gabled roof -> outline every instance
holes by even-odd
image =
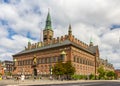
[[[53,44],[50,44],[46,46],[39,47],[34,49],[28,50],[24,50],[12,56],[22,55],[23,54],[39,51],[49,49],[63,46],[70,45],[71,45],[78,48],[91,54],[95,54],[95,52],[97,48],[97,46],[94,46],[87,49],[82,47],[79,45],[75,43],[70,41],[71,40],[65,40],[65,41]]]
[[[93,52],[95,55],[97,48],[98,50],[98,46],[91,46],[87,49]]]

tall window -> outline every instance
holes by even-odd
[[[39,60],[40,65],[42,62],[41,61],[41,57]]]
[[[21,60],[21,67],[23,65]]]
[[[49,63],[49,58],[47,58],[47,63]]]
[[[45,63],[47,63],[47,58],[45,58]]]
[[[30,65],[30,60],[28,60],[28,65]]]
[[[85,64],[85,60],[83,58],[83,64]]]
[[[52,64],[53,61],[53,57],[50,57],[50,61]]]
[[[27,65],[27,60],[25,60],[25,65]]]
[[[53,57],[53,62],[56,62],[56,57]]]
[[[30,63],[31,65],[33,60],[31,58]]]
[[[82,59],[80,57],[79,61],[82,65]]]
[[[86,65],[88,65],[88,60],[86,60]]]
[[[49,56],[49,63],[51,63],[51,58]]]
[[[76,62],[76,56],[74,56],[74,62]]]
[[[19,65],[19,60],[18,62],[18,67]]]
[[[77,63],[79,63],[79,58],[77,56]]]
[[[39,64],[39,58],[37,58],[36,63]]]
[[[45,59],[44,58],[40,59],[43,61],[40,62],[45,63]]]

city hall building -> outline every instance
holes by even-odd
[[[52,70],[51,68],[59,61],[64,61],[62,62],[70,61],[75,68],[76,71],[75,74],[84,75],[96,74],[97,76],[97,68],[103,63],[100,61],[105,61],[100,59],[99,50],[98,46],[94,46],[93,42],[91,40],[89,45],[77,39],[72,33],[72,28],[70,24],[68,28],[68,32],[66,35],[59,37],[53,38],[54,32],[52,27],[50,13],[48,12],[46,23],[45,27],[43,31],[43,42],[33,43],[35,44],[33,44],[29,41],[27,46],[26,46],[24,50],[18,53],[13,55],[14,63],[14,69],[13,73],[14,75],[18,75],[25,74],[26,76],[28,75],[32,75],[36,73],[38,74],[36,75],[47,75],[52,74]],[[112,70],[114,70],[113,65],[107,62],[107,63],[104,64],[109,66],[107,66],[107,69]],[[87,32],[86,33],[87,35]]]

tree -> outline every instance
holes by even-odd
[[[89,78],[90,80],[94,80],[95,79],[95,75],[91,74],[90,73]]]
[[[72,65],[70,61],[69,61],[65,63],[59,62],[53,67],[53,71],[52,71],[54,75],[59,76],[60,79],[60,76],[64,76],[62,75],[66,76],[63,78],[67,77],[65,78],[70,79],[71,78],[71,74],[72,76],[75,72],[75,69]]]
[[[98,68],[99,78],[100,79],[105,79],[105,75],[106,73],[103,66],[101,66]]]
[[[75,72],[75,68],[72,66],[71,61],[67,61],[69,62],[64,63],[65,73],[64,74],[66,75],[67,79],[70,79],[71,78],[71,74],[72,76]]]
[[[115,78],[115,72],[111,71],[108,71],[106,75],[108,78],[108,79],[112,79]]]
[[[52,73],[53,71],[53,75],[59,76],[63,75],[65,70],[64,67],[63,63],[62,62],[58,62],[53,68]]]

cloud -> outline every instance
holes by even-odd
[[[60,1],[54,0],[9,0],[6,2],[3,0],[1,1],[0,2],[0,31],[1,29],[0,35],[1,37],[0,42],[1,40],[0,47],[0,56],[3,60],[8,58],[9,59],[13,57],[11,55],[15,54],[16,52],[20,52],[20,50],[24,49],[24,46],[26,46],[29,39],[33,42],[38,42],[41,37],[41,29],[44,29],[48,8],[50,8],[50,12],[52,20],[52,25],[54,32],[54,37],[56,37],[67,34],[69,24],[71,24],[73,33],[78,39],[88,44],[89,44],[90,39],[92,36],[94,44],[95,45],[99,45],[100,54],[101,58],[105,59],[109,57],[109,61],[114,64],[115,68],[120,68],[119,64],[120,48],[117,46],[120,46],[119,40],[120,34],[120,30],[118,26],[116,30],[114,26],[115,25],[119,26],[120,24],[120,4],[119,6],[120,0],[91,0],[93,1],[87,0],[58,0]],[[15,46],[17,46],[17,50],[16,48]]]
[[[3,29],[5,28],[0,25],[0,37],[6,37],[8,33],[7,30]]]

